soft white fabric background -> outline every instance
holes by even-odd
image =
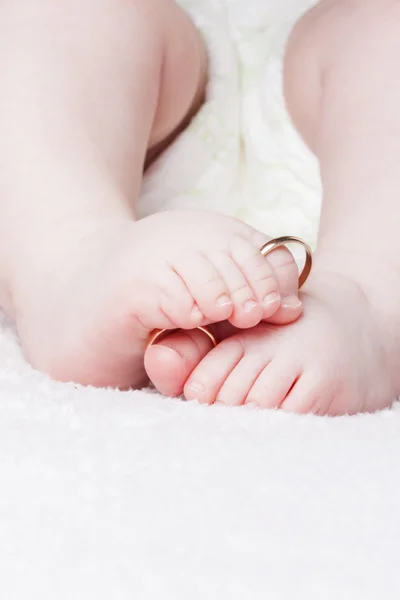
[[[400,592],[399,552],[400,514],[400,406],[376,415],[332,420],[242,409],[207,408],[162,398],[151,392],[119,393],[58,384],[33,371],[23,360],[12,328],[4,319],[0,321],[0,597],[6,600],[240,600],[347,599],[351,600],[398,599]],[[213,76],[208,104],[173,150],[153,169],[144,186],[143,212],[165,206],[210,205],[241,216],[273,233],[296,233],[314,241],[319,208],[320,189],[316,165],[290,127],[280,93],[280,60],[287,31],[297,16],[313,2],[301,0],[182,0],[196,17],[211,46]]]

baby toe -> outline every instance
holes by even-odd
[[[294,258],[290,251],[284,247],[279,247],[262,258],[266,259],[273,271],[277,279],[279,289],[283,297],[289,294],[296,294],[298,290],[298,284],[299,270]]]
[[[252,290],[255,298],[259,304],[262,310],[262,318],[266,319],[276,313],[280,305],[281,297],[277,278],[274,271],[266,258],[262,256],[260,250],[247,240],[242,238],[236,238],[231,253],[234,261]]]
[[[219,390],[230,374],[244,356],[244,350],[242,344],[237,340],[231,339],[225,341],[215,348],[206,356],[192,373],[184,386],[184,394],[187,400],[196,401],[205,404],[211,404],[215,402],[217,398]]]
[[[301,300],[297,295],[293,294],[289,294],[281,299],[281,304],[277,311],[271,316],[265,319],[266,322],[277,325],[284,325],[289,324],[295,321],[302,315],[303,311],[303,304]]]
[[[271,360],[257,378],[249,392],[245,403],[249,403],[257,405],[263,408],[275,409],[280,407],[281,404],[294,384],[298,375],[298,371],[294,365],[291,365],[286,362],[284,363],[277,360]]]
[[[267,322],[280,325],[290,323],[298,319],[303,310],[303,306],[298,294],[298,286],[299,270],[292,254],[286,248],[282,247],[276,249],[265,257],[262,258],[267,261],[274,274],[281,299],[280,304],[275,312],[265,318]]]
[[[330,385],[328,381],[314,373],[308,372],[299,377],[282,404],[281,408],[284,412],[300,414],[308,414],[323,415],[330,414],[330,409],[332,401],[335,396],[335,386]],[[342,411],[340,414],[344,414]]]
[[[200,253],[192,253],[177,258],[172,265],[173,269],[181,278],[192,297],[201,314],[204,315],[207,321],[216,322],[222,321],[228,319],[233,311],[233,302],[230,296],[229,289],[223,277],[219,271],[208,258]]]
[[[189,329],[200,326],[204,323],[205,317],[181,277],[171,268],[159,278],[157,291],[159,298],[159,312],[167,319],[166,324],[159,328],[166,328]]]
[[[229,406],[240,406],[244,404],[249,392],[257,378],[265,367],[265,361],[261,355],[252,354],[248,355],[246,353],[229,375],[220,388],[216,398],[216,402]]]
[[[253,327],[261,321],[263,316],[263,310],[250,284],[238,265],[228,253],[214,253],[210,258],[215,266],[221,274],[229,290],[229,294],[233,303],[233,311],[229,319],[230,323],[240,329]]]
[[[184,385],[190,374],[212,348],[211,340],[202,332],[198,330],[192,330],[190,331],[180,331],[172,333],[155,345],[147,349],[144,359],[145,368],[150,380],[159,392],[166,396],[173,397],[180,396],[183,392]]]

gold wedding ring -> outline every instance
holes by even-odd
[[[290,243],[300,244],[306,253],[306,260],[302,272],[300,273],[298,287],[301,289],[309,277],[312,267],[312,251],[308,244],[299,238],[292,236],[285,236],[272,239],[263,246],[260,250],[261,254],[265,257],[279,247],[285,246]],[[149,348],[171,333],[180,329],[174,329],[170,330],[166,329],[158,329],[151,332],[147,348]],[[213,347],[217,347],[217,341],[214,335],[205,327],[197,327],[196,329],[202,332],[211,340]]]
[[[173,330],[165,329],[158,329],[151,332],[150,338],[146,350],[152,346],[168,335],[175,331],[179,331],[182,329],[171,329]],[[208,328],[199,326],[199,327],[194,328],[202,332],[212,341],[213,347],[217,347],[217,342],[215,336],[210,332]]]
[[[266,257],[266,256],[279,247],[285,246],[290,243],[295,243],[301,245],[305,251],[306,255],[306,260],[302,271],[299,277],[298,289],[301,289],[307,280],[310,274],[312,267],[312,253],[311,249],[308,244],[299,238],[292,236],[285,236],[272,239],[263,246],[260,251],[262,255]]]

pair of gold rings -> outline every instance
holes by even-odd
[[[299,277],[299,282],[298,289],[301,289],[309,277],[312,267],[312,253],[309,245],[299,238],[292,236],[284,236],[272,239],[263,246],[260,250],[261,254],[265,257],[279,247],[285,246],[290,243],[294,243],[300,245],[305,250],[306,256],[305,264]],[[150,338],[147,347],[148,349],[167,335],[177,330],[159,329],[154,331],[150,334]],[[217,345],[217,341],[214,335],[205,327],[197,327],[196,329],[204,333],[209,338],[215,348]]]

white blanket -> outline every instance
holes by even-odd
[[[400,522],[400,407],[375,415],[335,419],[290,416],[275,412],[202,406],[163,398],[151,392],[115,392],[54,383],[31,369],[23,360],[12,328],[5,320],[0,321],[0,597],[5,600],[289,600],[365,600],[374,599],[397,600],[400,593],[398,561]],[[190,128],[150,173],[143,190],[142,213],[170,206],[205,206],[239,215],[274,235],[281,233],[299,234],[314,243],[319,210],[320,187],[315,163],[293,131],[284,110],[280,88],[281,59],[284,42],[293,21],[313,2],[304,0],[184,0],[209,40],[212,74],[208,102]]]

